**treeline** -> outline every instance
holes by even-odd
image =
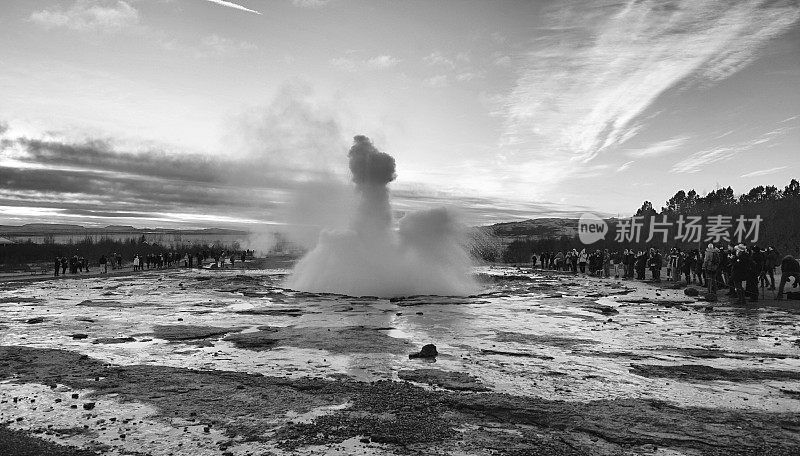
[[[194,255],[198,253],[204,253],[212,257],[224,251],[237,252],[241,250],[239,243],[235,242],[229,245],[217,242],[211,244],[201,243],[175,247],[162,245],[156,242],[147,242],[144,236],[138,239],[132,238],[125,240],[119,240],[104,238],[96,241],[90,236],[76,243],[66,244],[45,243],[41,244],[29,241],[22,243],[0,245],[0,270],[26,270],[29,263],[36,263],[51,262],[57,257],[70,257],[75,256],[87,258],[90,265],[96,266],[100,256],[105,255],[117,254],[122,256],[124,262],[130,262],[135,255],[159,254],[169,252],[177,253],[181,256],[187,253]]]
[[[676,240],[677,226],[674,222],[680,217],[699,216],[706,222],[709,217],[730,216],[735,229],[737,219],[742,216],[749,220],[761,217],[757,244],[763,246],[773,246],[783,254],[800,255],[800,183],[793,178],[783,189],[772,186],[758,186],[743,194],[737,196],[731,187],[719,188],[702,197],[693,189],[688,191],[681,190],[668,200],[660,210],[656,210],[651,201],[645,201],[634,215],[643,217],[642,235],[639,242],[616,242],[615,235],[619,222],[611,220],[609,224],[609,232],[603,240],[585,247],[577,237],[564,236],[557,238],[518,240],[512,242],[503,250],[501,257],[503,262],[528,262],[533,253],[554,252],[586,248],[590,250],[603,249],[618,250],[628,248],[638,249],[673,247],[684,249],[702,248],[706,241],[706,234],[704,230],[701,242],[684,242]],[[656,216],[657,220],[664,216],[673,223],[668,234],[668,242],[665,246],[659,235],[656,242],[646,242],[650,228],[651,216]],[[734,238],[728,243],[736,243]]]

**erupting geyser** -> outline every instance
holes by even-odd
[[[471,260],[462,243],[463,235],[451,212],[443,208],[411,213],[400,219],[398,231],[393,230],[388,184],[395,179],[395,161],[390,155],[378,151],[366,136],[356,136],[349,152],[349,165],[360,201],[349,230],[339,231],[323,231],[316,247],[299,261],[287,284],[292,289],[313,292],[325,292],[359,296],[365,295],[387,297],[427,294],[432,295],[466,295],[474,293],[477,287],[471,276]]]

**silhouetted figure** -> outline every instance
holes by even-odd
[[[790,278],[794,278],[794,283],[793,287],[797,287],[800,279],[800,264],[792,255],[786,255],[781,262],[781,279],[778,292],[775,298],[776,300],[780,300],[783,298],[784,290],[786,284]]]
[[[61,261],[59,257],[56,257],[54,261],[54,276],[57,277],[59,276],[59,270],[61,266]]]
[[[65,257],[61,257],[61,267],[62,269],[61,274],[65,276],[66,272],[68,265],[68,259]]]
[[[734,258],[731,263],[731,280],[734,288],[734,292],[737,297],[737,302],[745,302],[746,296],[746,291],[743,283],[747,281],[751,268],[751,261],[744,249],[737,249]]]
[[[103,269],[103,273],[107,273],[107,259],[105,255],[101,255],[99,262],[100,267]]]

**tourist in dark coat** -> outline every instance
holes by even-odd
[[[737,302],[745,302],[746,296],[745,288],[742,284],[747,281],[752,267],[752,262],[744,249],[736,249],[734,258],[731,263],[731,282],[734,288],[734,292],[737,297]]]
[[[781,262],[781,279],[777,295],[774,299],[779,300],[783,298],[784,290],[786,284],[790,278],[794,278],[794,283],[793,287],[797,287],[800,279],[800,264],[792,255],[786,255]]]

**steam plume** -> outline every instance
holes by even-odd
[[[461,242],[463,231],[456,222],[451,212],[443,208],[412,213],[400,220],[398,232],[393,231],[388,184],[396,178],[394,158],[378,150],[366,136],[354,137],[354,143],[349,152],[349,164],[359,202],[349,230],[322,231],[317,247],[298,263],[287,284],[292,289],[315,292],[328,292],[352,295],[368,295],[385,297],[420,294],[461,295],[474,293],[476,287],[470,276],[471,261]]]

